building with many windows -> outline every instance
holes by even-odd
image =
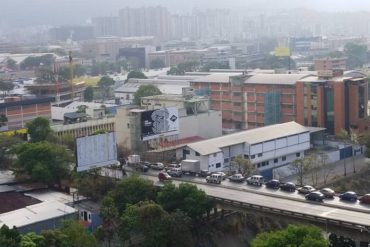
[[[17,130],[25,127],[26,123],[38,117],[44,117],[51,120],[51,103],[54,99],[50,97],[32,98],[10,97],[5,99],[4,103],[0,103],[0,115],[4,114],[7,118],[7,121],[4,126],[1,127],[0,130]]]
[[[222,111],[223,125],[223,129],[248,129],[273,124],[294,121],[296,116],[296,92],[295,87],[297,80],[304,78],[308,74],[263,74],[225,73],[214,73],[194,80],[191,84],[200,94],[209,94],[211,102],[211,109]]]
[[[297,103],[296,115],[297,122],[306,126],[321,127],[325,127],[330,134],[337,134],[343,129],[348,131],[351,129],[362,131],[366,129],[370,123],[367,119],[368,91],[368,80],[365,74],[358,72],[349,72],[337,77],[328,78],[317,76],[312,76],[301,79],[297,81],[296,91]]]
[[[201,164],[202,169],[207,169],[212,172],[221,171],[226,171],[231,169],[232,160],[237,156],[241,155],[245,158],[250,160],[255,167],[266,179],[272,179],[275,170],[288,165],[292,161],[304,157],[304,152],[310,148],[310,130],[307,128],[295,122],[288,122],[281,124],[277,124],[240,132],[193,143],[187,145],[182,151],[182,157],[177,157],[184,159],[199,160]]]

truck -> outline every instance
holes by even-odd
[[[188,173],[192,175],[200,174],[201,171],[200,162],[199,160],[182,160],[181,163],[181,169],[183,174]]]

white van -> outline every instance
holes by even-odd
[[[264,177],[260,175],[254,175],[252,176],[247,178],[246,180],[248,185],[253,185],[262,186],[262,185],[264,182]]]
[[[220,184],[222,180],[222,175],[217,173],[213,173],[215,174],[212,174],[206,177],[206,182],[209,183],[213,183]]]

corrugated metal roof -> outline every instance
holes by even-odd
[[[18,228],[43,221],[72,214],[78,211],[71,207],[57,201],[48,201],[28,206],[21,209],[16,210],[6,213],[0,215],[0,227],[4,224],[10,227],[16,226]]]
[[[295,122],[286,122],[288,123],[277,124],[254,129],[243,131],[236,133],[219,137],[206,140],[194,143],[188,145],[188,147],[201,154],[202,155],[207,155],[219,152],[221,152],[221,148],[244,143],[250,144],[254,144],[263,142],[283,137],[297,134],[302,133],[309,132],[309,129]]]
[[[212,74],[204,76],[194,80],[194,82],[198,82],[215,83],[229,83],[229,79],[231,75],[232,76],[242,75],[242,73],[212,73]]]
[[[303,78],[309,76],[306,74],[257,74],[247,78],[244,82],[244,83],[249,84],[269,84],[288,85],[292,85],[296,84],[297,81],[302,79]]]

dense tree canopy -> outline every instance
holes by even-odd
[[[127,178],[119,182],[117,186],[111,193],[111,195],[119,212],[122,213],[125,208],[127,204],[135,204],[141,201],[154,200],[156,195],[156,190],[154,186],[152,181],[138,177],[140,176],[132,175]]]
[[[298,226],[290,225],[287,229],[278,231],[268,232],[258,234],[256,238],[253,241],[251,247],[285,247],[289,246],[304,247],[327,247],[329,246],[328,242],[324,239],[323,235],[320,229],[316,227],[310,226]]]
[[[157,197],[158,201],[167,212],[173,212],[179,209],[185,213],[193,219],[198,219],[208,211],[210,210],[212,206],[211,202],[204,191],[198,189],[195,185],[184,183],[177,187],[172,184],[167,184],[162,188]]]
[[[156,95],[160,95],[162,94],[160,90],[154,85],[149,84],[147,85],[141,85],[135,93],[134,96],[134,104],[137,105],[141,105],[141,98],[143,97]]]
[[[16,228],[13,227],[11,230],[7,225],[3,225],[0,229],[0,246],[15,247],[20,247],[21,236]]]
[[[84,99],[88,102],[94,101],[93,100],[94,96],[94,88],[91,86],[89,86],[85,89],[84,94]]]
[[[139,71],[130,71],[127,76],[127,80],[131,78],[142,79],[147,79],[147,78],[143,72]]]
[[[73,161],[71,153],[66,150],[64,146],[59,146],[59,145],[46,142],[36,142],[34,143],[30,142],[21,145],[16,148],[15,152],[18,158],[16,164],[16,172],[19,174],[24,174],[29,176],[35,181],[44,183],[49,185],[58,184],[64,179],[69,178],[70,170],[70,163]]]
[[[32,142],[37,142],[46,140],[48,136],[52,133],[52,129],[51,131],[49,120],[45,118],[41,117],[38,117],[36,118],[30,122],[27,123],[26,126],[28,130],[28,135],[29,133]]]
[[[172,214],[170,214],[164,210],[160,205],[150,201],[145,201],[134,205],[129,205],[125,210],[121,218],[121,225],[120,236],[122,240],[129,240],[132,235],[139,234],[144,236],[143,246],[148,247],[165,247],[169,246],[188,247],[193,246],[190,230],[190,218],[179,211]]]
[[[54,56],[51,54],[45,54],[47,55],[39,56],[30,56],[28,57],[20,63],[20,65],[21,69],[25,70],[26,69],[33,69],[42,66],[50,66],[53,64],[54,60]]]

